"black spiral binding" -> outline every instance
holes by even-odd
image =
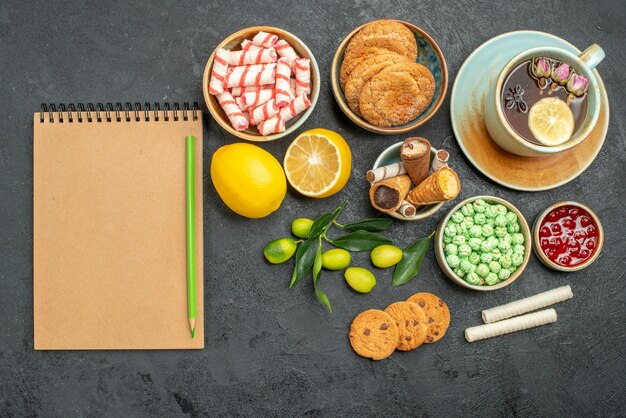
[[[199,107],[198,102],[193,102],[191,109],[188,102],[182,102],[182,111],[179,102],[174,102],[171,106],[169,102],[162,103],[156,102],[152,105],[147,101],[142,105],[139,101],[134,104],[127,102],[123,105],[121,102],[109,103],[87,103],[86,107],[83,103],[73,104],[50,104],[42,103],[40,113],[40,123],[44,123],[48,113],[48,123],[77,123],[94,122],[98,123],[107,122],[129,122],[133,119],[137,122],[142,121],[159,121],[161,117],[159,113],[161,109],[165,112],[162,118],[165,122],[179,120],[179,113],[182,113],[182,120],[189,121],[189,112],[193,121],[198,120]],[[170,112],[173,113],[170,119]]]

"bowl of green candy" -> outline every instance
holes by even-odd
[[[532,249],[530,230],[525,219],[519,210],[509,202],[493,196],[475,196],[459,203],[451,209],[438,226],[435,239],[435,251],[437,260],[444,273],[457,284],[477,291],[492,291],[509,285],[519,277],[527,265]]]

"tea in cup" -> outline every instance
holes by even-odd
[[[517,155],[533,157],[549,155],[572,148],[584,140],[594,128],[600,114],[600,97],[598,85],[593,69],[604,57],[604,52],[599,46],[594,44],[578,56],[559,48],[540,47],[527,50],[517,55],[506,64],[497,80],[488,93],[484,113],[486,127],[494,141],[502,148]]]

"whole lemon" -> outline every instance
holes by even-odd
[[[210,170],[213,183],[220,197],[229,208],[240,215],[250,218],[261,218],[270,214],[279,208],[286,194],[286,178],[280,163],[270,153],[255,145],[244,143],[236,143],[220,147],[213,155]]]

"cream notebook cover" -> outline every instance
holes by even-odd
[[[39,350],[104,349],[199,349],[204,347],[203,295],[202,113],[197,110],[179,109],[177,104],[170,110],[160,110],[136,104],[132,109],[109,105],[48,108],[34,114],[34,214],[34,349]],[[197,288],[197,314],[195,338],[191,338],[187,316],[186,243],[185,214],[185,139],[187,135],[195,135],[195,220]]]

